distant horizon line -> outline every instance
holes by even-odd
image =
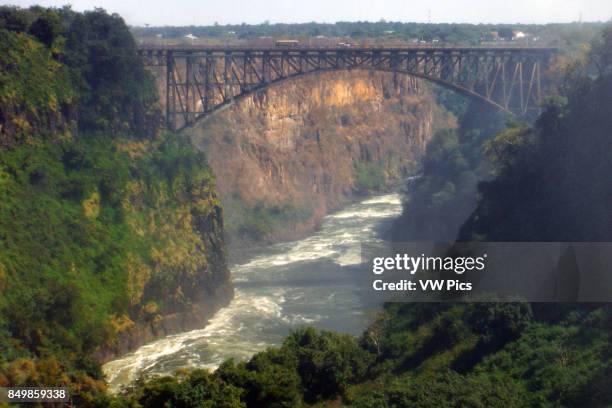
[[[612,22],[612,20],[571,21],[563,22],[530,23],[526,22],[503,23],[487,22],[474,23],[466,22],[430,22],[408,21],[380,21],[362,20],[356,21],[341,20],[334,22],[319,22],[315,21],[305,22],[268,22],[266,21],[258,23],[221,23],[174,25],[160,25],[143,23],[139,24],[128,24],[129,27],[138,28],[190,28],[240,26],[264,26],[287,25],[306,25],[310,24],[327,25],[333,25],[342,23],[359,24],[357,23],[382,24],[410,24],[433,25],[461,25],[484,26],[498,26],[502,25],[515,26],[519,25],[528,26],[562,25],[577,24],[606,24]]]

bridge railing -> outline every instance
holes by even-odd
[[[349,47],[341,46],[319,46],[301,45],[289,47],[271,46],[241,45],[170,45],[148,44],[138,44],[138,50],[142,52],[151,51],[208,52],[209,51],[219,52],[232,51],[281,51],[285,52],[298,51],[311,51],[315,52],[322,51],[374,51],[378,50],[393,51],[429,50],[442,51],[515,51],[558,52],[558,47],[542,46],[507,45],[493,46],[488,45],[476,46],[441,44],[419,44],[400,46],[396,45],[388,46],[381,45],[363,46],[362,45]]]

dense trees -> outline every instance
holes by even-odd
[[[201,154],[197,153],[188,141],[171,134],[160,133],[155,90],[151,76],[146,74],[137,54],[132,36],[120,17],[98,10],[80,15],[67,8],[57,9],[0,7],[0,386],[68,385],[78,405],[91,405],[104,396],[105,386],[100,366],[93,357],[98,347],[110,344],[121,327],[120,322],[132,323],[140,317],[142,304],[148,301],[142,287],[150,276],[158,276],[149,292],[160,293],[157,309],[179,311],[188,303],[189,290],[182,291],[182,297],[166,295],[176,293],[176,281],[203,280],[212,248],[204,247],[191,259],[184,249],[199,245],[189,222],[178,223],[177,218],[185,219],[184,214],[205,219],[218,205],[212,191],[212,177]],[[167,271],[164,252],[170,240],[177,270],[174,281],[162,279]],[[182,267],[181,262],[189,264],[195,271]]]
[[[483,103],[478,101],[463,101],[448,98],[441,92],[443,105],[460,117],[459,129],[445,129],[437,132],[428,145],[422,164],[422,174],[408,186],[410,192],[405,203],[402,216],[394,225],[393,236],[396,241],[425,240],[454,240],[462,223],[476,207],[478,181],[487,177],[488,165],[482,154],[482,144],[504,127],[504,115]]]
[[[483,407],[498,406],[516,407],[549,405],[572,406],[604,406],[612,402],[612,396],[604,385],[610,378],[610,312],[602,309],[577,308],[557,321],[536,317],[527,303],[481,304],[429,304],[387,305],[386,312],[392,319],[385,319],[380,354],[368,349],[367,340],[304,328],[290,334],[280,348],[267,350],[242,363],[225,362],[213,373],[195,371],[138,382],[134,388],[107,402],[113,406],[148,407],[163,406],[284,407],[315,406],[395,407],[415,406],[422,407],[455,406]]]
[[[65,34],[66,47],[65,62],[71,69],[79,90],[79,128],[86,130],[110,130],[113,135],[128,133],[132,137],[153,137],[159,125],[159,115],[156,109],[157,96],[152,77],[145,69],[136,53],[135,43],[127,27],[118,15],[109,15],[100,9],[80,14],[66,12],[70,22]]]
[[[166,404],[174,406],[249,407],[296,407],[328,400],[344,396],[349,386],[364,379],[367,368],[373,360],[373,355],[361,348],[354,337],[328,332],[317,332],[310,328],[297,330],[287,337],[280,348],[266,351],[255,355],[247,362],[236,363],[232,361],[225,362],[212,374],[198,370],[188,373],[180,373],[174,377],[164,377],[138,383],[136,388],[123,397],[118,398],[113,402],[120,406],[129,402],[138,407],[157,407]]]

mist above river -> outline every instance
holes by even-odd
[[[401,214],[400,194],[393,193],[369,198],[349,206],[339,212],[326,216],[319,231],[308,237],[297,241],[277,244],[256,250],[247,262],[230,266],[236,294],[229,305],[215,314],[207,326],[201,329],[169,336],[143,346],[119,359],[106,363],[103,368],[114,391],[143,375],[170,374],[181,368],[215,368],[227,358],[246,359],[270,346],[278,345],[291,330],[305,325],[352,334],[359,335],[371,320],[377,305],[364,303],[355,274],[354,266],[360,263],[360,243],[381,241],[380,232],[388,222]]]

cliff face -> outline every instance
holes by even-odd
[[[118,145],[119,149],[128,154],[145,172],[127,182],[121,204],[130,233],[135,236],[135,244],[126,253],[127,291],[129,302],[128,313],[114,316],[112,323],[117,336],[99,351],[99,360],[105,360],[124,353],[147,341],[160,336],[201,327],[221,307],[228,303],[233,293],[225,257],[223,211],[215,190],[214,179],[202,155],[180,149],[154,146],[146,142],[131,142]],[[160,166],[159,161],[170,160]],[[159,177],[150,177],[159,171]]]
[[[0,118],[0,250],[0,326],[9,328],[15,347],[15,355],[30,357],[26,350],[36,352],[43,337],[64,347],[80,348],[85,353],[106,360],[157,336],[203,326],[208,317],[230,300],[232,293],[225,257],[222,208],[216,194],[214,178],[203,155],[194,148],[185,137],[159,132],[148,138],[127,133],[85,130],[78,131],[72,113],[82,107],[75,96],[79,93],[68,79],[68,68],[54,59],[51,51],[29,36],[0,30],[1,67]],[[0,349],[8,344],[1,338]],[[0,363],[0,385],[3,368]]]
[[[186,132],[205,153],[218,181],[218,190],[225,207],[228,227],[233,237],[272,240],[291,238],[313,229],[327,212],[346,204],[354,194],[383,188],[396,181],[415,166],[433,132],[436,108],[431,94],[425,85],[417,79],[380,72],[352,71],[320,74],[278,84],[251,96],[199,123]]]

